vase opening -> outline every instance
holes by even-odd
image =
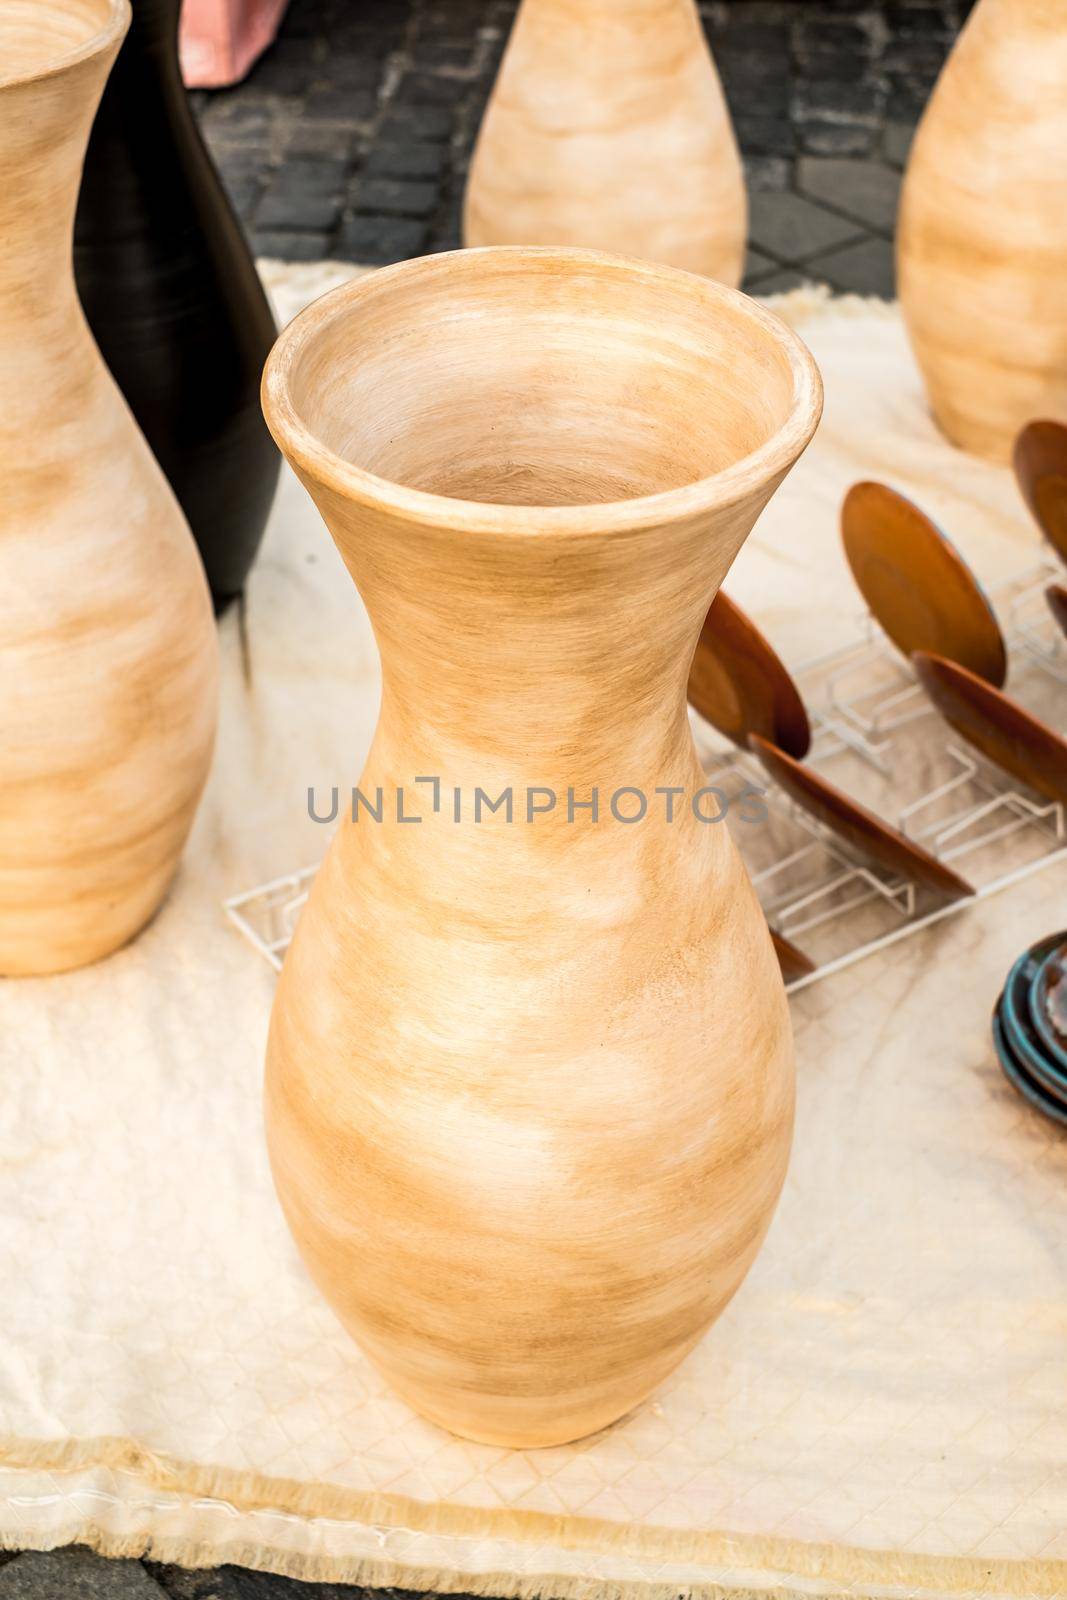
[[[284,333],[266,370],[267,417],[282,447],[317,476],[340,478],[362,498],[397,501],[411,495],[489,504],[501,511],[535,508],[580,516],[581,508],[673,495],[703,503],[724,501],[780,451],[784,464],[796,454],[796,435],[809,435],[818,411],[819,380],[806,350],[776,317],[721,284],[650,264],[584,251],[503,248],[424,258],[354,281],[318,302]]]
[[[125,30],[129,0],[0,0],[0,87],[59,70],[102,49]]]

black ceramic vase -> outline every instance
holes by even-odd
[[[133,0],[133,22],[105,91],[90,140],[75,228],[75,272],[83,308],[102,352],[186,514],[204,562],[217,611],[241,591],[260,543],[277,482],[280,458],[262,419],[258,395],[262,367],[276,335],[274,321],[241,228],[193,117],[178,65],[179,0]]]

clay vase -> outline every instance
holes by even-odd
[[[582,246],[637,255],[737,285],[741,279],[747,232],[747,203],[739,152],[718,76],[693,0],[523,0],[476,145],[466,194],[464,236],[467,245],[553,245]]]
[[[264,424],[258,398],[262,367],[276,335],[274,320],[243,233],[194,120],[178,67],[179,0],[134,0],[132,26],[105,90],[89,143],[75,227],[75,270],[80,299],[102,353],[181,504],[201,552],[217,609],[241,592],[260,543],[276,487],[281,460]]]
[[[0,767],[0,974],[41,974],[82,965],[107,954],[135,934],[157,909],[175,872],[209,764],[216,720],[217,646],[209,594],[198,554],[177,503],[99,355],[78,304],[72,269],[72,231],[79,177],[92,117],[130,16],[127,0],[0,0],[0,394]]]
[[[902,309],[938,424],[954,445],[996,461],[1008,461],[1018,430],[1033,417],[1067,418],[1067,21],[1062,0],[978,0],[945,67],[914,141],[902,194],[898,232],[898,284]]]
[[[537,1447],[574,1439],[612,1422],[651,1392],[693,1346],[738,1288],[767,1228],[786,1167],[793,1115],[793,1053],[783,986],[767,925],[726,827],[706,794],[685,711],[688,670],[710,601],[761,509],[808,441],[820,411],[819,375],[801,342],[767,311],[717,283],[626,259],[579,251],[502,249],[437,255],[382,271],[321,298],[282,334],[264,374],[265,411],[277,441],[314,499],[368,608],[381,653],[381,721],[353,803],[318,874],[279,981],[268,1046],[265,1114],[277,1191],[310,1273],[358,1343],[414,1408],[459,1434],[496,1444]]]

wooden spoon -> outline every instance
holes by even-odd
[[[1016,479],[1024,499],[1042,532],[1063,560],[1067,563],[1067,425],[1051,420],[1035,420],[1026,425],[1015,439],[1013,462]]]
[[[811,742],[810,724],[797,687],[776,652],[748,616],[720,590],[709,609],[703,625],[690,672],[687,692],[689,701],[705,719],[744,749],[749,734],[756,731],[800,759],[807,753]]]
[[[770,931],[773,945],[780,964],[783,979],[787,984],[803,977],[810,976],[816,969],[815,964],[807,954],[771,926]]]
[[[893,643],[907,656],[919,649],[947,656],[1000,687],[1007,674],[1007,656],[1003,637],[994,612],[970,569],[930,518],[904,496],[877,482],[859,482],[849,490],[842,505],[841,524],[844,547],[854,578],[869,608]]]
[[[1067,742],[1059,734],[982,679],[953,662],[932,654],[917,652],[911,657],[918,676],[938,711],[959,734],[995,764],[1049,800],[1067,803]]]
[[[827,826],[855,850],[892,873],[954,899],[973,895],[974,888],[939,860],[808,768],[757,734],[751,734],[748,742],[770,776],[797,804]]]
[[[1067,636],[1067,587],[1054,583],[1047,588],[1045,592],[1047,601],[1052,612],[1063,633]]]

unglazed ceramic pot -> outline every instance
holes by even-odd
[[[979,0],[947,63],[915,138],[903,189],[898,230],[898,282],[902,309],[937,421],[951,442],[996,461],[1008,461],[1017,431],[1034,416],[1067,419],[1067,14],[1063,0]]]
[[[136,0],[132,26],[105,91],[90,139],[75,224],[75,271],[79,297],[102,353],[177,496],[199,547],[218,610],[241,591],[263,535],[275,490],[281,459],[264,425],[258,396],[263,364],[276,336],[275,324],[246,241],[190,109],[178,65],[179,0]]]
[[[382,717],[358,788],[382,821],[361,804],[334,837],[287,956],[273,1011],[265,1089],[269,1141],[278,1194],[311,1273],[351,1333],[412,1406],[461,1435],[511,1446],[553,1445],[597,1430],[634,1406],[682,1359],[738,1288],[767,1228],[785,1170],[792,1126],[793,1068],[788,1010],[768,927],[726,828],[697,820],[701,774],[685,713],[688,667],[711,599],[761,509],[808,441],[820,411],[819,375],[798,338],[753,302],[706,279],[587,251],[501,249],[441,255],[387,269],[323,297],[283,333],[265,370],[265,410],[275,437],[316,502],[368,607],[382,657]]]
[[[98,353],[77,301],[72,270],[72,229],[79,177],[93,112],[130,17],[126,0],[0,0],[0,394],[0,948],[0,974],[37,974],[75,967],[107,954],[132,936],[157,909],[173,876],[209,765],[216,717],[217,647],[209,594],[199,557],[176,502]]]
[[[469,245],[567,245],[626,252],[736,284],[741,280],[747,232],[747,204],[740,157],[718,76],[693,0],[523,0],[474,153],[465,206],[465,242]]]

